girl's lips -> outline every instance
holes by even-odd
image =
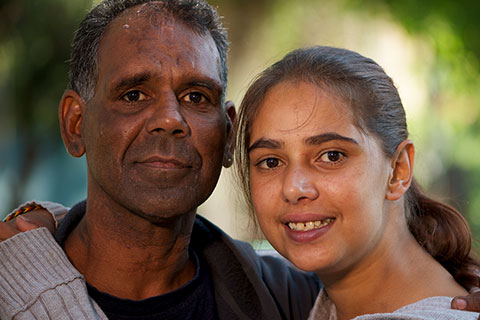
[[[324,214],[314,213],[310,213],[306,212],[308,213],[290,213],[285,215],[281,217],[281,222],[285,224],[291,223],[291,222],[295,223],[299,223],[304,222],[304,223],[312,221],[313,222],[318,221],[322,221],[328,219],[336,219],[332,216],[329,216]]]
[[[321,220],[312,220],[304,222],[292,222],[284,224],[287,236],[291,239],[296,242],[304,243],[313,241],[319,238],[329,231],[335,222],[335,218],[328,218]]]
[[[320,228],[325,226],[331,223],[336,219],[334,218],[326,218],[328,219],[310,221],[302,222],[291,222],[287,223],[287,226],[291,229],[297,231],[309,231],[311,230]]]

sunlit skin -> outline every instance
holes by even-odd
[[[98,57],[98,79],[93,98],[86,103],[72,90],[66,92],[60,105],[60,119],[64,141],[69,152],[76,157],[86,154],[88,166],[88,197],[85,217],[67,239],[66,250],[68,256],[90,284],[117,297],[139,300],[174,290],[189,281],[194,276],[194,269],[187,253],[197,206],[206,200],[213,190],[220,174],[223,156],[232,135],[231,129],[235,111],[231,101],[222,106],[223,87],[220,77],[219,55],[213,40],[209,35],[201,35],[148,4],[128,9],[110,24],[102,37]]]
[[[393,158],[386,157],[378,140],[352,122],[353,116],[349,106],[335,95],[313,84],[302,82],[281,82],[269,90],[252,123],[249,150],[250,187],[255,211],[264,234],[277,250],[301,269],[317,272],[329,295],[336,305],[339,319],[348,319],[356,315],[379,312],[391,312],[407,304],[435,295],[453,296],[466,293],[441,266],[419,246],[408,230],[404,212],[404,195],[410,183],[413,167],[414,148],[410,141],[404,141]],[[302,230],[293,230],[291,223],[301,223]],[[409,291],[408,297],[397,293]]]

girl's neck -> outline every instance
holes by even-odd
[[[447,271],[417,243],[410,232],[408,237],[392,246],[379,247],[366,258],[348,271],[341,270],[335,274],[318,274],[324,283],[328,296],[336,305],[338,320],[349,319],[364,314],[392,312],[406,305],[434,296],[449,296],[464,295],[468,292],[457,283]]]

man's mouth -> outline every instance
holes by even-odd
[[[287,225],[291,230],[298,231],[308,231],[316,229],[319,229],[328,225],[335,221],[335,218],[326,218],[328,219],[312,221],[300,222],[291,222],[287,223]]]
[[[148,166],[157,168],[172,169],[177,169],[190,168],[192,167],[188,164],[184,162],[178,161],[177,159],[169,158],[155,157],[151,157],[149,158],[139,162],[141,164]]]

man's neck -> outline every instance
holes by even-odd
[[[195,273],[195,268],[189,256],[188,248],[195,216],[194,212],[174,219],[164,224],[154,224],[137,215],[132,214],[124,210],[113,212],[109,210],[97,210],[87,202],[87,209],[85,215],[66,240],[65,249],[68,256],[74,265],[84,276],[87,282],[99,290],[120,298],[135,300],[140,300],[170,292],[180,287],[191,280]]]

